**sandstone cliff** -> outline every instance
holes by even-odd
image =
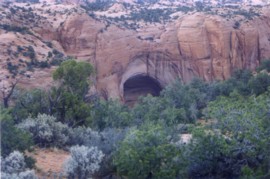
[[[52,42],[52,47],[67,56],[71,56],[75,57],[79,60],[84,60],[90,62],[95,66],[96,74],[94,88],[106,97],[120,97],[122,100],[124,96],[124,85],[127,80],[138,75],[148,76],[156,80],[162,88],[175,79],[179,78],[186,82],[190,81],[193,77],[200,77],[207,81],[211,81],[217,79],[223,80],[229,78],[234,69],[243,68],[254,70],[263,59],[270,58],[270,19],[269,8],[265,8],[260,15],[250,19],[242,19],[238,17],[232,18],[225,18],[218,15],[212,15],[201,13],[191,13],[181,16],[177,19],[164,24],[160,23],[142,24],[140,28],[134,29],[127,28],[104,20],[94,19],[88,15],[78,7],[70,5],[68,15],[57,13],[51,17],[42,12],[38,15],[47,17],[42,26],[33,27],[34,36],[29,35],[30,40],[26,42],[21,39],[25,38],[17,34],[5,41],[1,41],[0,45],[4,47],[10,43],[10,48],[15,49],[18,44],[26,46],[30,45],[31,41],[37,42],[34,48],[38,54],[43,55],[46,59],[46,54],[53,50],[43,44],[46,42]],[[50,84],[52,80],[50,74],[53,68],[49,69],[41,70],[26,73],[31,73],[30,78],[20,77],[21,84],[29,84],[33,87],[39,87],[43,85],[37,82],[42,78],[46,85]],[[7,70],[1,70],[1,81],[9,81]],[[65,12],[65,7],[60,5],[56,5],[49,9],[57,9],[62,8],[61,12]],[[0,39],[5,39],[8,33],[1,29]],[[1,58],[8,59],[8,53],[3,51]],[[7,68],[7,62],[4,60],[1,61],[2,68]],[[16,62],[20,58],[15,56],[10,60]],[[38,4],[33,11],[38,12]],[[38,56],[38,60],[43,58]]]
[[[269,51],[270,45],[269,41],[264,39],[269,35],[269,17],[262,17],[255,20],[243,23],[239,29],[233,28],[234,22],[217,17],[196,14],[196,15],[186,17],[180,22],[180,26],[178,30],[178,37],[180,56],[184,59],[183,70],[184,70],[182,78],[188,81],[191,77],[198,76],[208,81],[215,79],[227,79],[234,69],[242,69],[242,68],[254,70],[261,60],[269,57]]]

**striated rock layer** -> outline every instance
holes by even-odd
[[[184,82],[188,82],[195,77],[199,77],[207,81],[211,81],[216,79],[221,80],[229,78],[234,69],[249,69],[253,70],[259,65],[260,61],[265,59],[270,58],[270,19],[269,8],[265,8],[264,13],[252,20],[246,20],[242,21],[239,27],[235,26],[236,21],[233,19],[227,19],[219,16],[196,13],[185,15],[174,21],[166,24],[148,24],[136,30],[124,28],[105,22],[95,20],[84,13],[72,14],[66,17],[54,28],[50,27],[36,28],[34,30],[43,40],[53,42],[54,47],[66,55],[74,56],[78,59],[90,62],[95,66],[96,74],[94,85],[95,90],[103,94],[105,98],[113,97],[117,97],[124,100],[125,82],[129,79],[139,76],[146,76],[156,80],[162,88],[177,78],[181,78]],[[38,79],[33,78],[32,83],[37,83]],[[52,81],[51,77],[47,77],[47,81]],[[32,80],[26,79],[28,83]]]
[[[97,70],[96,85],[98,91],[103,91],[108,97],[123,96],[123,88],[125,81],[136,75],[143,74],[157,79],[163,87],[178,77],[186,83],[195,77],[199,77],[207,81],[211,81],[215,79],[223,80],[229,78],[234,69],[249,69],[254,70],[261,60],[266,59],[270,57],[270,16],[263,16],[252,21],[241,24],[239,29],[233,28],[235,21],[228,21],[222,17],[200,14],[198,13],[193,15],[185,16],[180,19],[175,23],[168,24],[165,26],[149,26],[138,32],[119,28],[113,25],[106,28],[106,30],[99,29],[102,25],[95,25],[91,30],[89,24],[87,32],[79,25],[80,36],[73,35],[70,31],[76,31],[76,26],[73,25],[81,16],[65,23],[65,27],[61,29],[61,35],[68,42],[62,41],[64,48],[68,54],[84,57],[80,54],[88,54],[90,61],[94,62]],[[153,37],[153,40],[141,40],[145,37]],[[79,39],[85,35],[88,37]],[[88,22],[93,21],[89,19]]]

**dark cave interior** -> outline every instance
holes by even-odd
[[[125,103],[129,106],[134,106],[140,96],[145,96],[149,94],[150,94],[153,96],[159,96],[162,89],[162,88],[159,82],[155,79],[149,76],[145,75],[137,75],[128,79],[124,84],[124,97]]]

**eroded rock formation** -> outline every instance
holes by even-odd
[[[209,15],[201,13],[194,13],[182,16],[178,19],[166,24],[150,24],[143,26],[136,30],[121,27],[107,22],[93,19],[84,12],[76,13],[75,11],[57,23],[52,26],[42,26],[42,28],[33,28],[40,38],[52,42],[54,47],[66,55],[70,55],[75,57],[79,60],[84,60],[90,62],[95,66],[96,74],[94,85],[95,90],[99,91],[106,97],[117,97],[125,101],[125,83],[128,89],[136,89],[136,84],[140,81],[152,83],[147,87],[147,91],[153,94],[157,93],[154,81],[157,81],[161,89],[178,77],[186,83],[195,77],[199,77],[207,81],[211,81],[215,79],[223,80],[229,78],[234,69],[245,68],[254,70],[263,59],[270,58],[270,19],[269,8],[265,8],[264,12],[258,17],[256,17],[252,20],[241,20],[239,25],[236,27],[236,20],[222,17],[215,15]],[[37,77],[34,72],[31,78],[24,81],[30,83],[37,83]],[[34,49],[37,51],[48,53],[49,48],[42,48],[42,44]],[[40,76],[47,85],[52,79],[46,72],[46,80]],[[5,35],[2,31],[0,38]],[[138,89],[142,89],[142,86],[138,85]],[[136,77],[148,77],[144,79]]]

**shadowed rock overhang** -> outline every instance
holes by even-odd
[[[130,78],[124,83],[124,97],[125,103],[129,106],[133,106],[140,96],[145,96],[149,94],[150,94],[153,96],[159,96],[160,92],[161,92],[162,88],[159,82],[155,79],[151,77],[146,75],[140,74],[141,75],[137,75]]]

